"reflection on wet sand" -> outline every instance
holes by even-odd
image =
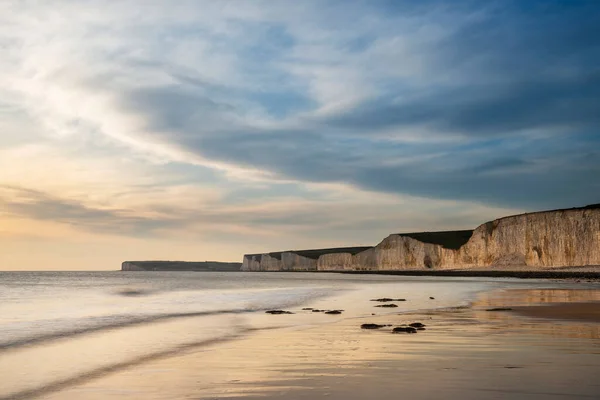
[[[528,319],[510,312],[485,312],[486,308],[567,301],[576,302],[596,300],[600,293],[596,291],[571,291],[561,290],[522,290],[495,292],[483,295],[473,306],[426,312],[348,319],[327,326],[261,331],[242,340],[204,349],[195,353],[149,363],[49,396],[50,400],[80,399],[84,400],[125,399],[235,398],[308,399],[325,397],[331,399],[353,399],[409,397],[413,399],[498,399],[597,398],[600,388],[597,382],[597,373],[600,369],[600,324],[546,319]],[[391,324],[395,326],[416,321],[424,323],[428,330],[411,335],[393,335],[389,329],[373,330],[360,330],[361,323]]]
[[[478,300],[472,305],[476,318],[485,321],[492,321],[500,324],[494,329],[510,332],[517,330],[540,335],[549,335],[559,338],[577,338],[600,339],[600,290],[544,289],[520,290],[504,290],[485,293],[479,296]],[[488,311],[488,310],[507,308],[507,311]]]
[[[520,306],[553,303],[595,302],[600,300],[600,290],[594,289],[574,289],[552,288],[544,289],[515,289],[494,291],[481,294],[473,305],[475,307],[492,307],[500,305],[505,305]]]

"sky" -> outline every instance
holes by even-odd
[[[530,211],[579,206],[600,202],[600,4],[596,1],[470,1],[334,0],[212,1],[9,1],[0,1],[0,270],[115,270],[123,260],[204,260],[241,261],[243,254],[281,250],[377,244],[390,233],[473,228],[493,218]]]

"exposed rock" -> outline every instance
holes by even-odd
[[[495,308],[487,309],[485,310],[491,312],[502,311],[511,311],[514,309],[510,308],[504,307],[498,307],[500,308]]]
[[[308,311],[309,310],[313,310],[313,308],[302,308],[302,310]]]
[[[334,258],[324,265],[340,265],[338,260],[347,259],[352,260],[352,257],[359,252],[369,249],[371,247],[352,247],[348,248],[334,248],[310,250],[294,250],[279,252],[273,252],[265,254],[245,254],[241,269],[244,271],[314,271],[318,269],[318,262],[321,257],[325,257],[330,255]],[[343,267],[335,267],[335,269],[352,269]]]
[[[387,326],[388,325],[383,325],[372,323],[366,323],[361,325],[361,329],[379,329]]]
[[[324,310],[314,309],[313,308],[312,312],[324,312]]]
[[[375,307],[388,308],[394,308],[398,307],[398,305],[391,303],[393,304],[384,304],[375,306]]]
[[[409,326],[415,328],[422,328],[426,326],[426,325],[423,324],[419,322],[414,322],[416,323],[412,323],[407,326]]]
[[[123,296],[130,297],[135,297],[147,295],[151,294],[152,292],[148,290],[143,289],[139,289],[127,288],[116,292],[116,294]]]
[[[417,329],[412,327],[408,327],[400,326],[401,327],[397,327],[393,328],[392,333],[417,333]]]
[[[353,270],[353,255],[347,251],[343,253],[324,254],[318,258],[317,263],[317,270],[328,270],[332,271],[341,270]]]
[[[325,314],[341,314],[343,310],[328,310],[330,311],[325,311]]]
[[[377,299],[371,299],[371,301],[382,302],[402,301],[406,301],[406,299],[402,299],[384,298],[379,298]]]
[[[293,314],[293,312],[281,310],[269,310],[264,313],[277,315],[282,314]]]
[[[473,231],[428,232],[393,234],[374,247],[346,248],[281,252],[277,253],[245,255],[242,270],[272,271],[277,270],[356,270],[360,271],[469,269],[485,267],[529,267],[536,269],[576,266],[600,265],[600,205],[593,205],[587,207],[530,213],[502,218],[482,224]]]
[[[433,297],[429,297],[429,299],[434,300],[436,298]]]

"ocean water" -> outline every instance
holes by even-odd
[[[33,398],[102,374],[127,368],[158,357],[164,357],[184,351],[200,351],[205,346],[239,338],[261,329],[303,329],[314,325],[331,323],[343,318],[354,318],[370,315],[466,305],[480,292],[505,286],[507,281],[471,278],[467,279],[297,273],[166,272],[0,272],[0,399]],[[368,301],[376,297],[407,298],[396,309],[375,308],[376,303]],[[328,315],[301,310],[306,307],[344,310],[342,315]],[[264,312],[270,309],[292,310],[293,315],[269,315]]]

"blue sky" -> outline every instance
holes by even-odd
[[[600,201],[600,5],[595,1],[183,1],[172,2],[128,1],[110,3],[91,1],[8,2],[0,4],[0,176],[0,240],[4,245],[0,269],[38,268],[43,256],[51,268],[116,268],[122,258],[210,259],[237,260],[244,252],[376,243],[390,232],[467,228],[502,215],[532,210],[578,206]]]

